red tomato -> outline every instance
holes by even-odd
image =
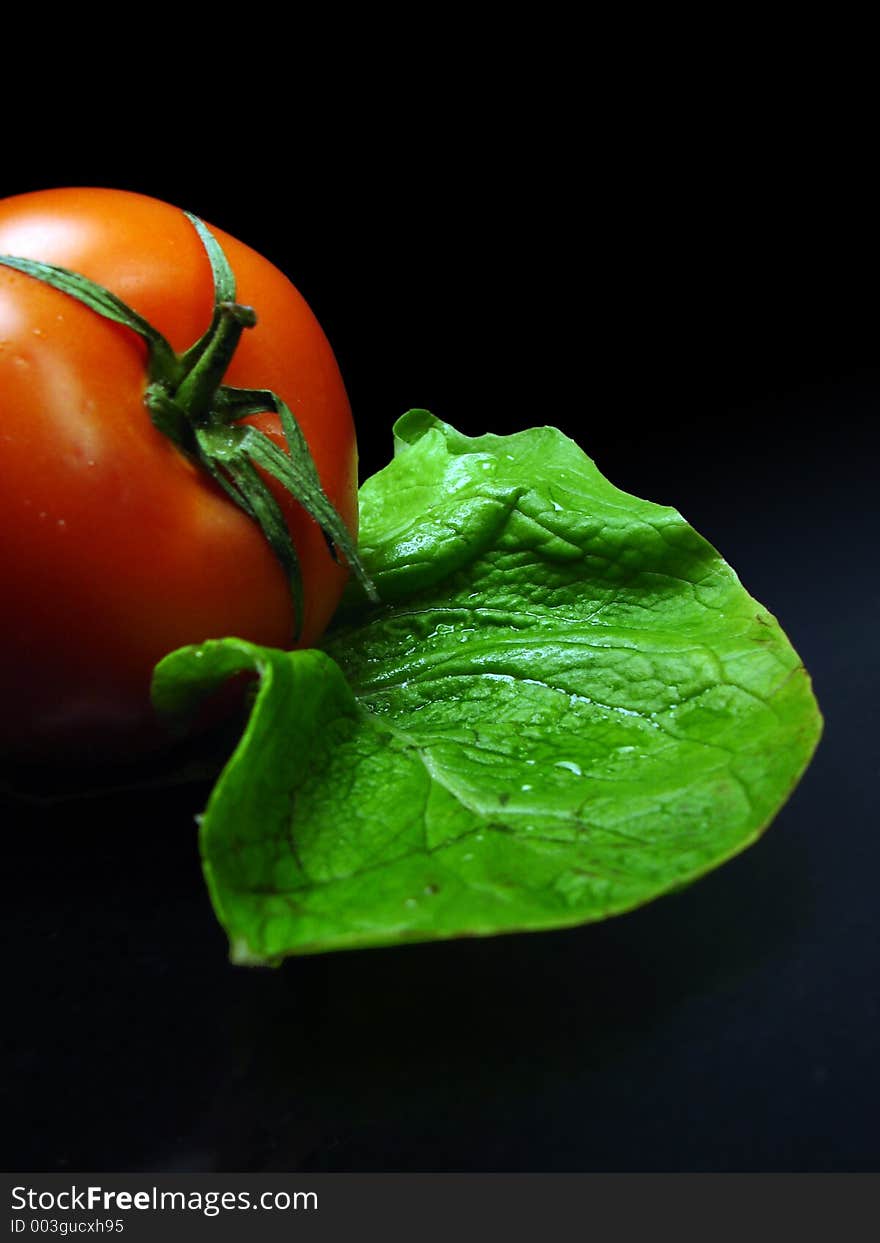
[[[0,742],[13,753],[53,750],[58,757],[136,749],[152,736],[149,684],[154,663],[178,646],[232,634],[272,646],[293,647],[294,613],[285,574],[258,526],[154,426],[144,405],[146,348],[139,336],[30,276],[0,266],[0,568],[5,596],[0,616]],[[179,209],[142,195],[103,189],[59,189],[0,200],[0,253],[48,262],[80,273],[117,294],[182,352],[204,333],[213,312],[213,282],[208,258],[195,229]],[[254,307],[259,322],[244,333],[224,381],[239,387],[272,389],[287,403],[303,429],[325,490],[353,536],[357,525],[356,443],[349,404],[332,348],[303,298],[281,272],[244,244],[212,227],[237,277],[238,301]],[[300,646],[313,644],[330,620],[344,585],[348,570],[333,562],[317,524],[292,500],[279,498],[301,563],[305,603]],[[250,418],[283,444],[275,413]]]

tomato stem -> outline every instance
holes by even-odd
[[[222,302],[217,305],[215,319],[210,338],[195,364],[184,377],[173,394],[174,401],[193,425],[203,422],[212,411],[218,390],[245,328],[255,326],[258,317],[252,308],[232,302]]]

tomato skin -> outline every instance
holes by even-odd
[[[144,404],[146,348],[137,335],[29,276],[0,266],[0,568],[5,596],[0,615],[0,693],[4,707],[0,744],[13,755],[54,752],[56,757],[130,753],[156,741],[148,684],[156,661],[178,646],[231,635],[278,647],[293,647],[294,614],[285,575],[258,526],[153,426]],[[106,189],[59,189],[0,200],[0,253],[32,258],[77,271],[116,293],[182,352],[200,336],[212,318],[213,286],[209,260],[191,223],[178,208],[144,196]],[[332,349],[305,301],[280,272],[250,248],[211,226],[237,277],[239,302],[255,307],[259,323],[245,332],[224,380],[234,386],[272,389],[287,403],[303,429],[325,490],[353,535],[357,532],[357,452],[350,406]],[[333,562],[318,526],[297,504],[277,491],[301,562],[305,604],[300,646],[312,646],[327,625],[345,585],[347,570]],[[280,441],[278,417],[267,413],[250,419]]]

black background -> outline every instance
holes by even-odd
[[[234,160],[188,142],[134,147],[61,122],[51,148],[5,160],[3,194],[58,184],[109,184],[165,197],[244,239],[284,269],[312,305],[335,347],[356,414],[365,476],[388,460],[393,419],[420,404],[466,431],[509,431],[546,421],[574,435],[618,486],[676,507],[726,555],[752,593],[777,614],[813,675],[827,730],[812,768],[768,835],[753,849],[685,892],[603,925],[552,934],[342,954],[290,962],[274,973],[231,968],[201,881],[193,824],[205,787],[46,807],[5,806],[7,951],[6,1168],[102,1170],[862,1170],[878,1165],[877,970],[877,412],[880,405],[875,204],[867,153],[786,104],[769,120],[734,107],[698,123],[699,100],[658,111],[651,97],[626,121],[617,95],[577,113],[557,94],[536,115],[533,96],[452,117],[446,79],[437,111],[422,116],[416,84],[402,81],[395,110],[352,133],[351,119],[314,143],[292,115],[265,146],[236,143]],[[309,96],[312,118],[328,99]]]

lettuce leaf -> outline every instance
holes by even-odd
[[[153,695],[160,712],[184,721],[206,694],[231,675],[251,671],[259,678],[250,721],[201,818],[200,837],[206,879],[236,962],[275,963],[287,955],[401,942],[552,928],[600,920],[688,883],[753,843],[786,800],[817,746],[822,723],[805,670],[775,619],[751,598],[721,556],[674,511],[627,495],[610,484],[577,446],[554,428],[468,438],[423,411],[410,411],[395,427],[395,459],[362,487],[360,549],[382,601],[372,606],[352,587],[322,651],[280,652],[230,638],[173,653],[157,667]]]

